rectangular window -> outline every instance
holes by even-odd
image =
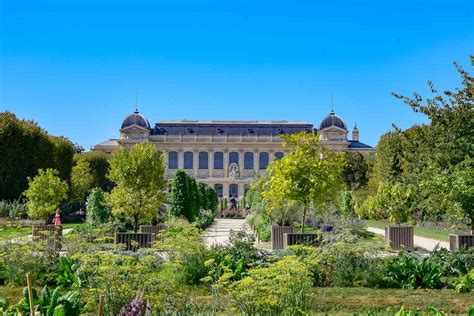
[[[224,164],[223,163],[223,152],[215,152],[214,155],[214,169],[223,169]]]
[[[189,152],[189,151],[184,153],[184,169],[193,169],[193,152]]]
[[[250,152],[246,152],[244,155],[244,169],[249,170],[255,169],[254,168],[254,153]]]
[[[208,152],[199,152],[199,169],[208,169]]]
[[[178,152],[172,151],[174,152],[169,152],[168,157],[168,168],[171,169],[177,169],[178,167]]]

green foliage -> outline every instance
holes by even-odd
[[[230,290],[230,294],[232,305],[236,308],[238,312],[249,314],[277,314],[284,313],[293,315],[298,314],[303,314],[309,306],[309,298],[311,286],[311,278],[307,267],[294,256],[288,256],[264,268],[259,268],[250,270],[247,276],[231,285]]]
[[[74,151],[73,144],[66,139],[61,137],[55,137],[48,135],[46,131],[42,129],[33,121],[20,120],[12,113],[3,111],[0,115],[0,200],[4,199],[9,200],[18,199],[28,186],[28,177],[32,177],[36,175],[39,169],[53,168],[59,171],[59,176],[64,180],[68,181],[70,176]]]
[[[27,216],[28,210],[27,203],[19,199],[9,202],[5,200],[0,202],[0,217],[22,218],[26,218]]]
[[[345,152],[345,164],[343,172],[344,177],[348,190],[357,190],[367,185],[369,177],[369,166],[365,158],[361,153],[357,152]]]
[[[25,285],[25,275],[28,271],[34,281],[38,284],[42,285],[46,284],[55,278],[55,272],[58,266],[59,258],[58,253],[46,246],[46,242],[25,243],[8,241],[2,241],[0,244],[0,275],[4,275],[6,283],[16,285]]]
[[[269,178],[264,185],[264,190],[262,194],[263,201],[266,205],[268,212],[271,213],[290,202],[303,205],[302,230],[303,232],[306,213],[310,203],[317,206],[321,206],[330,200],[334,200],[343,183],[342,178],[342,174],[344,163],[344,156],[330,151],[320,144],[318,136],[313,134],[303,132],[298,134],[290,135],[286,135],[284,146],[288,146],[292,148],[291,152],[281,159],[275,161],[268,167]]]
[[[84,153],[79,153],[74,156],[74,161],[76,165],[83,163],[87,164],[89,168],[90,173],[93,177],[93,182],[91,187],[100,187],[104,191],[108,192],[112,189],[113,185],[107,176],[109,169],[109,157],[107,154],[100,152],[88,152]]]
[[[347,218],[354,217],[355,215],[355,202],[351,191],[343,191],[341,194],[341,212],[342,216]]]
[[[44,218],[52,214],[54,214],[59,205],[59,203],[67,197],[68,187],[67,183],[59,178],[57,170],[49,169],[44,170],[39,168],[37,175],[33,179],[28,178],[29,187],[24,193],[28,200],[28,215],[32,218]]]
[[[387,218],[398,224],[411,220],[416,208],[416,190],[413,185],[397,183],[391,185],[383,182],[379,187],[376,195],[367,199],[365,206],[367,210],[366,213],[369,214],[370,218],[381,218],[379,217]]]
[[[92,189],[94,182],[94,177],[89,166],[88,162],[84,160],[79,160],[76,164],[72,169],[71,176],[71,194],[72,198],[83,203],[90,189]]]
[[[412,98],[393,94],[408,105],[416,112],[426,115],[429,120],[429,124],[423,125],[416,125],[404,131],[398,129],[383,136],[377,146],[377,157],[372,176],[377,183],[384,183],[391,187],[396,183],[406,188],[413,187],[417,189],[412,191],[411,206],[420,220],[440,221],[447,216],[456,220],[460,224],[469,224],[474,232],[474,191],[473,187],[474,179],[473,164],[474,140],[474,97],[474,78],[456,64],[463,85],[453,91],[438,92],[430,81],[429,86],[433,96],[425,99],[415,92]],[[375,204],[373,200],[368,203]]]
[[[89,225],[93,227],[107,222],[111,216],[110,211],[110,206],[106,203],[103,191],[99,188],[95,188],[91,190],[91,191],[88,197],[86,205],[86,220]]]
[[[109,205],[111,205],[113,214],[117,216],[123,216],[133,223],[135,231],[137,231],[140,219],[146,218],[150,220],[156,216],[159,208],[164,201],[167,182],[164,178],[165,168],[161,156],[153,145],[148,143],[142,143],[136,145],[130,150],[123,148],[114,153],[110,160],[110,179],[114,181],[116,185],[110,193],[106,193],[106,199]]]
[[[216,193],[213,188],[210,187],[203,183],[198,184],[194,178],[188,175],[183,170],[178,170],[174,176],[171,188],[171,196],[170,201],[169,216],[173,218],[184,218],[190,222],[195,222],[197,227],[204,228],[210,225],[214,220],[217,214],[218,201]]]
[[[167,223],[167,228],[160,234],[159,239],[154,247],[156,250],[164,252],[168,256],[169,260],[165,265],[172,269],[181,280],[181,282],[189,284],[195,284],[199,283],[201,278],[205,276],[207,272],[205,265],[204,265],[206,249],[199,229],[192,225],[181,219],[177,219]]]

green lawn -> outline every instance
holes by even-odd
[[[444,241],[449,241],[449,234],[452,234],[453,232],[449,230],[444,230],[432,228],[428,228],[419,226],[415,226],[414,229],[414,234],[418,236],[435,239],[437,240]],[[393,223],[379,221],[375,221],[367,220],[366,222],[368,226],[376,228],[384,229],[384,227],[389,225],[393,225]]]
[[[0,239],[10,239],[12,238],[24,236],[31,235],[32,231],[32,230],[31,226],[25,226],[12,224],[12,225],[5,224],[1,226],[0,227]],[[63,225],[63,229],[72,228],[84,224],[82,223],[67,223]]]
[[[359,288],[315,288],[314,307],[315,312],[328,313],[365,313],[369,311],[378,312],[384,312],[390,307],[395,310],[404,305],[406,309],[424,311],[427,306],[432,306],[450,314],[466,314],[468,306],[474,305],[474,297],[473,293],[458,294],[453,290],[449,289],[437,290],[419,289],[415,290],[401,289],[381,289]]]

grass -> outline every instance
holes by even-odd
[[[453,231],[447,230],[437,229],[418,226],[414,226],[414,234],[418,236],[434,239],[442,241],[449,241],[449,234],[453,234]],[[393,225],[393,223],[386,222],[380,221],[375,221],[367,220],[366,222],[368,226],[376,228],[384,229],[384,227],[389,225]]]
[[[468,307],[474,305],[474,295],[471,293],[458,294],[454,290],[450,289],[435,290],[423,289],[412,290],[408,289],[382,289],[360,288],[316,288],[313,303],[315,312],[328,313],[367,313],[368,311],[377,312],[386,312],[389,307],[393,310],[398,310],[401,306],[405,306],[405,309],[414,310],[425,311],[427,306],[432,306],[450,314],[466,314]]]
[[[1,225],[0,228],[0,239],[10,239],[24,236],[31,235],[32,231],[32,227],[30,226],[24,226],[20,224],[7,224],[9,223]],[[67,224],[63,224],[63,229],[66,229],[75,227],[84,224],[82,223],[65,223]]]

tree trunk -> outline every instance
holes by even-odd
[[[136,233],[138,232],[138,228],[139,216],[135,214],[133,217],[134,219],[134,232]]]
[[[304,226],[306,218],[307,207],[307,203],[305,199],[304,205],[304,209],[302,221],[301,226],[301,232],[303,235],[304,231]]]

